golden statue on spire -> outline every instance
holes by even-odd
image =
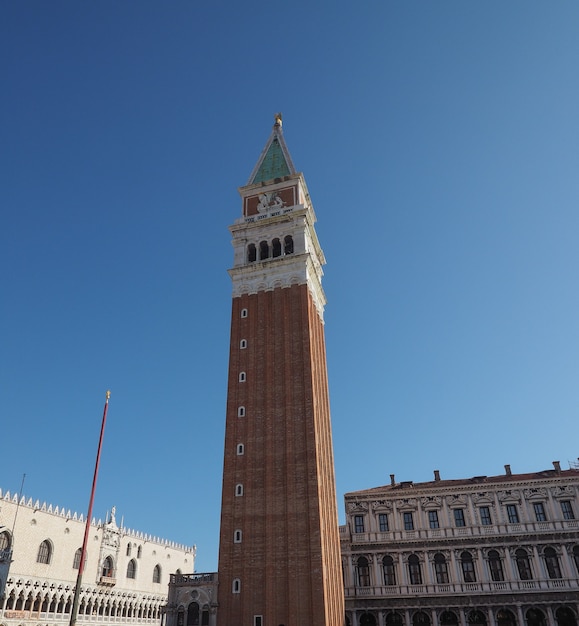
[[[274,115],[274,118],[275,122],[274,126],[281,127],[282,127],[282,114],[283,113],[279,112]]]

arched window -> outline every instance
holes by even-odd
[[[44,564],[49,564],[51,560],[52,554],[52,548],[51,543],[47,540],[45,540],[40,544],[37,556],[37,562]]]
[[[142,546],[138,546],[137,553],[137,558],[141,558],[142,554]]]
[[[240,372],[239,375],[239,382],[245,382],[246,380],[246,373],[244,372]]]
[[[272,242],[272,257],[275,258],[281,256],[281,243],[279,238],[275,238]]]
[[[445,584],[449,583],[448,566],[445,558],[443,554],[437,553],[434,557],[434,564],[436,580],[438,584]]]
[[[578,575],[579,573],[579,546],[574,546],[573,549],[573,558]]]
[[[368,559],[362,556],[358,558],[357,563],[356,572],[357,570],[357,581],[359,587],[363,587],[370,586],[370,571]]]
[[[152,579],[153,583],[160,583],[161,581],[161,567],[158,563],[154,568],[153,572],[153,576]]]
[[[269,245],[267,241],[263,241],[259,243],[260,260],[268,259],[269,257]]]
[[[514,614],[510,610],[504,609],[498,610],[496,616],[497,626],[516,626],[517,623]]]
[[[80,564],[82,553],[82,548],[80,548],[76,550],[73,560],[73,569],[78,569],[80,568]]]
[[[240,342],[240,349],[246,349],[247,347],[247,341],[246,339],[242,339]]]
[[[410,584],[415,585],[422,584],[422,579],[420,562],[418,556],[413,554],[408,557],[408,568],[409,574]]]
[[[135,579],[136,577],[136,561],[133,559],[131,559],[128,564],[127,567],[127,573],[126,575],[128,579]]]
[[[458,618],[456,614],[452,611],[446,611],[442,612],[439,619],[441,626],[450,626],[458,624]]]
[[[131,556],[131,542],[127,543],[126,552],[126,556]]]
[[[403,626],[404,621],[402,617],[399,613],[394,612],[390,612],[386,617],[386,626]]]
[[[102,572],[102,576],[112,578],[113,576],[113,561],[111,556],[107,556],[103,563]]]
[[[241,589],[241,583],[240,579],[236,578],[237,579],[233,579],[232,584],[232,593],[240,593]]]
[[[461,553],[461,564],[463,576],[465,582],[476,582],[476,574],[474,566],[473,558],[470,552],[465,551]]]
[[[237,484],[235,488],[235,496],[243,496],[243,485],[241,484]]]
[[[577,626],[577,622],[576,617],[571,609],[567,607],[561,607],[556,610],[555,615],[558,626]]]
[[[244,455],[244,444],[240,443],[238,444],[237,445],[237,455]]]
[[[244,417],[245,415],[245,407],[243,406],[239,406],[238,409],[238,417]]]
[[[247,318],[248,316],[248,312],[247,308],[243,308],[242,310],[241,308],[240,317],[243,318]]]
[[[11,544],[10,540],[10,536],[9,533],[5,531],[5,532],[0,533],[0,551],[4,551],[9,549]]]
[[[467,617],[467,623],[471,626],[486,626],[487,622],[486,616],[482,611],[478,610],[471,610]]]
[[[383,559],[383,566],[384,584],[387,586],[392,586],[396,585],[396,577],[395,566],[394,561],[392,556],[386,555]]]
[[[532,580],[532,574],[530,562],[526,550],[521,548],[516,550],[515,555],[515,559],[517,566],[519,574],[521,580]]]
[[[189,604],[187,614],[187,626],[199,626],[200,622],[200,608],[198,602],[193,602]]]
[[[376,617],[371,613],[366,613],[368,612],[364,613],[360,616],[359,621],[360,626],[376,626]]]
[[[490,550],[488,553],[488,563],[491,577],[492,581],[499,582],[504,580],[504,576],[501,559],[499,553],[495,550]]]
[[[234,543],[241,543],[242,541],[242,531],[239,529],[238,529],[234,531]]]
[[[545,563],[548,575],[550,579],[558,579],[562,578],[560,566],[558,557],[556,551],[551,547],[547,547],[544,551],[544,555]]]
[[[428,626],[430,623],[430,619],[426,613],[422,611],[419,611],[414,614],[412,618],[412,622],[413,626]]]
[[[284,255],[293,254],[294,250],[294,245],[292,236],[289,235],[284,238]]]
[[[532,608],[526,611],[526,618],[527,626],[546,626],[545,614],[539,609]]]
[[[251,262],[255,262],[257,258],[256,246],[253,243],[248,245],[247,252],[247,261],[251,263]]]

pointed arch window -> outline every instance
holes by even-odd
[[[102,576],[105,577],[112,578],[113,576],[113,564],[114,566],[113,560],[111,556],[107,556],[104,561],[103,563],[102,570]]]
[[[76,550],[73,560],[73,569],[78,569],[80,568],[80,564],[82,553],[82,548],[80,548]]]
[[[52,545],[48,540],[44,540],[40,545],[37,555],[37,562],[44,564],[50,564],[52,556]]]
[[[135,579],[136,577],[136,561],[133,559],[131,559],[128,564],[127,567],[127,578],[130,579]]]
[[[132,547],[130,541],[128,544],[127,542],[126,552],[126,556],[131,556],[131,551]]]
[[[9,533],[6,531],[1,533],[0,534],[0,551],[4,551],[9,549],[11,544],[10,541],[10,537]]]
[[[158,563],[154,568],[153,571],[153,575],[152,579],[153,583],[161,583],[161,567]]]
[[[137,553],[137,558],[141,558],[142,554],[142,546],[138,546]]]
[[[237,484],[235,488],[235,496],[240,497],[238,496],[243,496],[243,485],[241,484]]]

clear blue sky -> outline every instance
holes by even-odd
[[[326,330],[340,519],[344,492],[387,484],[391,472],[400,480],[429,481],[437,468],[444,479],[502,473],[505,462],[516,472],[538,470],[579,457],[579,121],[579,3],[572,1],[309,2],[85,1],[31,1],[0,4],[1,92],[0,101],[1,421],[0,488],[15,491],[26,472],[25,495],[80,512],[86,512],[105,392],[112,390],[95,510],[100,518],[115,504],[127,527],[198,547],[197,571],[216,570],[231,292],[227,271],[233,258],[228,227],[241,213],[237,187],[245,183],[269,135],[276,110],[284,113],[284,135],[297,169],[304,172],[318,217],[318,232],[325,254]]]

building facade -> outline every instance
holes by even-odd
[[[515,474],[505,465],[505,475],[457,480],[441,480],[437,471],[433,481],[424,483],[398,482],[391,476],[391,485],[345,494],[347,524],[340,528],[345,591],[347,624],[355,626],[577,626],[579,609],[579,469],[562,470],[556,461],[553,469],[529,474]]]
[[[303,175],[295,170],[282,133],[281,116],[277,116],[272,131],[246,186],[239,188],[243,210],[230,229],[234,251],[234,265],[230,271],[233,293],[220,535],[217,625],[222,626],[341,626],[343,622],[343,594],[323,320],[325,298],[321,283],[325,260],[314,228],[315,214]]]
[[[0,492],[0,588],[4,585],[4,592],[0,597],[0,625],[7,626],[28,624],[67,625],[70,619],[85,528],[83,517],[66,510],[5,493]],[[93,520],[90,530],[77,622],[87,624],[159,624],[163,619],[162,610],[166,605],[170,572],[194,571],[195,547],[188,547],[130,530],[117,524],[114,506],[105,523]]]

